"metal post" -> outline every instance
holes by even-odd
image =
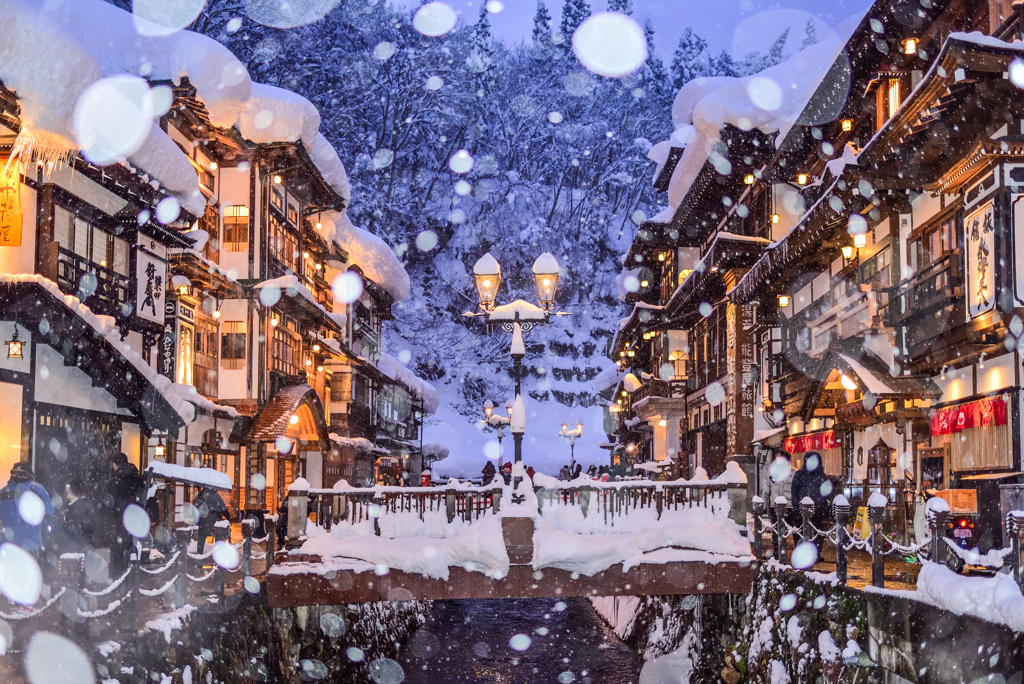
[[[243,538],[241,568],[244,577],[252,575],[252,549],[253,527],[254,521],[250,519],[246,519],[241,522],[241,529]]]
[[[806,498],[800,502],[799,507],[801,518],[801,542],[813,542],[814,536],[811,524],[811,520],[815,510],[815,506],[813,501],[808,502],[808,497],[804,497]]]
[[[948,521],[949,511],[935,510],[927,510],[926,517],[931,533],[931,555],[932,561],[941,564],[945,564],[946,549],[945,540],[945,532]]]
[[[515,383],[515,396],[521,396],[521,384],[522,362],[522,357],[518,356],[513,356],[513,367]]]
[[[846,540],[847,536],[846,526],[849,520],[851,508],[845,496],[839,495],[834,502],[834,510],[836,529],[836,569],[837,577],[842,585],[847,583],[848,575]]]
[[[871,544],[872,585],[880,588],[884,587],[884,557],[883,553],[884,539],[882,528],[886,505],[872,506],[869,501],[868,511],[870,524],[872,529]]]
[[[761,560],[763,551],[762,546],[762,516],[766,509],[765,501],[759,496],[754,496],[751,503],[753,518],[753,537],[751,541],[755,558]]]
[[[179,528],[174,531],[175,543],[177,547],[179,555],[177,561],[177,574],[174,591],[174,608],[182,608],[187,602],[187,579],[188,557],[188,549],[191,538],[191,530],[184,528]]]
[[[517,432],[513,432],[514,448],[514,461],[517,463],[522,462],[522,447],[523,433]],[[521,478],[516,478],[517,482]]]
[[[128,632],[133,635],[138,631],[140,576],[141,557],[134,538],[130,542],[134,545],[129,553],[129,567],[126,591],[127,606],[126,625]]]
[[[223,605],[223,600],[225,592],[225,570],[219,563],[215,563],[215,582],[217,595],[221,600],[221,605]],[[230,527],[219,526],[215,526],[213,531],[214,543],[215,548],[219,543],[230,543]]]
[[[308,519],[308,491],[290,488],[288,493],[287,518],[287,540],[289,544],[297,545],[299,539],[305,535],[306,524]]]
[[[784,497],[777,497],[774,503],[776,512],[776,520],[775,524],[776,536],[776,558],[779,563],[785,564],[787,560],[787,547],[785,531],[785,519],[787,503]]]

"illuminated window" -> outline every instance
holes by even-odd
[[[899,107],[901,101],[900,94],[901,96],[900,81],[896,78],[892,78],[888,80],[887,103],[887,116],[890,118],[894,116]]]
[[[223,222],[224,226],[224,234],[222,243],[226,252],[238,252],[247,250],[248,246],[249,218],[249,211],[247,206],[229,206],[224,208]]]
[[[224,369],[231,370],[239,370],[244,368],[246,353],[246,330],[244,321],[225,321],[221,328],[221,364]]]

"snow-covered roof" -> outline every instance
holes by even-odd
[[[398,381],[408,387],[415,397],[423,401],[425,411],[429,414],[434,414],[439,406],[440,400],[436,389],[428,382],[420,378],[412,371],[406,367],[395,357],[387,353],[383,353],[377,363],[377,368],[388,377]]]
[[[410,280],[408,274],[391,248],[381,239],[375,235],[352,224],[347,214],[334,211],[322,213],[320,221],[325,234],[331,241],[348,254],[348,264],[359,267],[364,276],[386,290],[397,301],[407,299],[410,289]]]
[[[347,315],[341,311],[335,312],[329,312],[315,297],[296,275],[292,274],[260,282],[254,286],[254,290],[262,290],[270,288],[277,288],[280,292],[291,296],[300,295],[342,329],[346,326]]]
[[[150,462],[147,468],[155,475],[168,479],[223,490],[232,490],[232,482],[229,475],[211,468],[189,467],[154,460]]]
[[[199,394],[195,386],[177,383],[173,383],[172,388],[179,396],[192,404],[205,413],[212,415],[218,413],[225,415],[232,418],[236,418],[240,415],[234,407],[218,404]]]
[[[222,128],[237,127],[242,136],[255,143],[300,142],[328,185],[347,203],[351,200],[348,179],[337,152],[319,132],[320,117],[315,107],[301,96],[281,88],[253,83],[244,65],[224,45],[207,36],[188,31],[168,31],[102,0],[78,0],[56,3],[45,0],[0,0],[0,16],[8,34],[0,47],[0,81],[18,95],[23,129],[18,142],[19,151],[36,153],[48,161],[62,161],[79,150],[72,123],[81,93],[104,77],[133,75],[152,83],[167,82],[179,84],[187,78],[207,110],[212,124]],[[206,204],[193,165],[155,121],[145,137],[126,160],[177,197],[185,209],[198,215]]]
[[[488,315],[489,319],[493,321],[514,321],[518,313],[520,321],[542,321],[546,319],[546,315],[543,309],[536,305],[521,299],[518,299],[508,304],[497,306],[492,309]]]

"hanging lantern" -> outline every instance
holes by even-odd
[[[844,245],[842,248],[842,253],[844,258],[848,260],[852,258],[853,252],[853,245]]]
[[[866,233],[860,233],[853,235],[854,248],[861,249],[866,247]]]
[[[841,121],[842,131],[847,132],[852,131],[853,123],[852,119],[844,119]]]
[[[159,439],[158,444],[154,448],[154,457],[162,459],[166,457],[166,447],[163,440],[162,435]]]
[[[23,359],[23,343],[19,338],[19,331],[17,323],[14,324],[14,333],[10,341],[6,342],[8,349],[8,358],[15,359]]]
[[[778,304],[780,308],[784,308],[789,306],[790,301],[790,297],[787,295],[778,295]]]
[[[546,312],[554,308],[554,299],[557,288],[560,272],[559,264],[549,252],[545,252],[534,262],[533,269],[540,305]]]

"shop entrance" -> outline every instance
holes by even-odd
[[[35,412],[34,466],[37,479],[50,493],[63,496],[65,485],[72,479],[80,479],[93,490],[92,494],[100,494],[109,473],[109,459],[121,451],[121,416],[67,407],[38,403]]]

